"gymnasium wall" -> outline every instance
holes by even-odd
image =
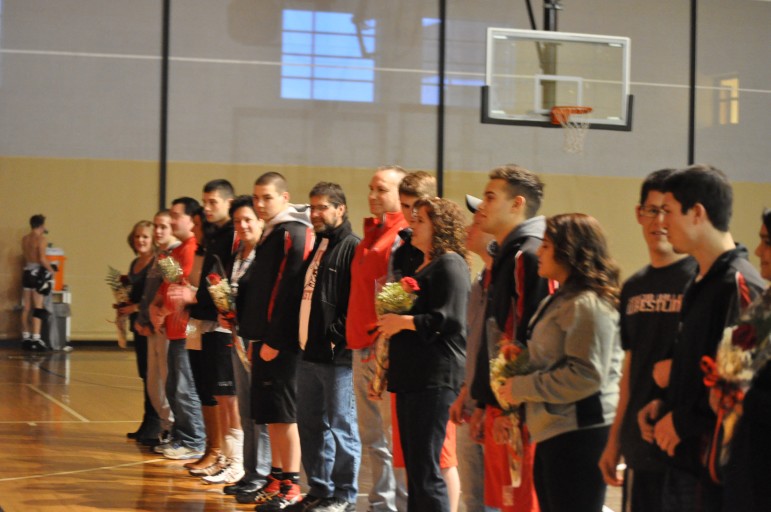
[[[437,1],[176,0],[171,2],[171,50],[167,200],[184,194],[199,197],[204,181],[224,176],[243,193],[250,193],[253,180],[264,171],[277,170],[288,176],[293,199],[302,200],[316,180],[338,181],[346,189],[355,228],[367,213],[365,193],[372,169],[387,162],[432,171],[436,166]],[[132,255],[124,239],[135,220],[150,218],[158,206],[161,4],[158,0],[6,0],[0,3],[0,188],[0,340],[17,337],[21,257],[19,243],[31,214],[47,214],[50,241],[67,253],[66,280],[72,292],[72,335],[75,340],[113,339],[111,296],[103,280],[108,265],[126,269]],[[564,3],[558,19],[560,31],[629,36],[632,41],[632,93],[636,96],[632,133],[592,130],[583,155],[564,154],[560,130],[479,124],[479,84],[484,78],[486,26],[529,28],[524,1],[448,1],[447,106],[445,125],[445,196],[461,201],[464,193],[481,194],[489,168],[513,161],[540,173],[547,185],[544,214],[581,210],[597,217],[607,229],[612,249],[627,275],[646,262],[646,255],[633,212],[641,178],[654,169],[687,165],[689,1],[591,0]],[[765,163],[771,160],[765,117],[769,113],[768,25],[771,3],[748,0],[730,2],[699,1],[696,131],[696,160],[723,168],[735,184],[736,203],[732,232],[754,250],[761,208],[770,204],[771,179]],[[316,61],[319,72],[308,78],[306,66],[281,66],[308,36],[287,25],[287,11],[292,11],[296,24],[315,19],[312,37],[327,37],[325,44],[350,53],[350,37],[356,37],[364,54],[346,54],[344,59]],[[358,32],[324,25],[346,13],[361,21]],[[346,59],[349,70],[330,81],[328,73]]]

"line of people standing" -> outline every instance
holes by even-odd
[[[186,468],[209,483],[225,483],[224,491],[259,510],[355,511],[361,455],[367,453],[372,473],[368,510],[457,511],[461,487],[467,510],[537,511],[602,510],[606,482],[617,486],[616,466],[622,452],[628,463],[625,491],[634,510],[658,510],[658,497],[673,510],[721,509],[721,488],[705,484],[697,466],[701,438],[715,414],[703,405],[707,392],[698,373],[698,357],[713,352],[723,328],[736,320],[736,293],[758,294],[763,282],[727,233],[731,207],[730,186],[720,171],[702,166],[648,177],[637,212],[652,263],[622,286],[600,225],[586,214],[538,216],[544,185],[534,173],[511,164],[491,171],[482,199],[466,197],[475,220],[468,228],[458,205],[436,197],[429,176],[389,165],[376,170],[369,184],[370,216],[359,239],[348,220],[346,198],[339,185],[321,181],[309,193],[309,207],[290,204],[287,181],[279,173],[266,173],[256,180],[252,196],[237,196],[226,180],[213,180],[203,188],[203,208],[192,198],[180,198],[154,218],[153,235],[160,254],[152,261],[141,241],[149,228],[140,222],[132,232],[135,276],[145,269],[143,298],[122,312],[136,314],[135,336],[147,336],[145,419],[136,436],[170,459],[191,459]],[[420,287],[413,308],[404,314],[375,314],[376,281],[394,281],[411,275]],[[490,361],[505,344],[514,342],[529,349],[530,372],[510,378],[497,398],[490,385]],[[388,394],[373,401],[369,383],[378,370],[374,344],[379,335],[389,338]],[[218,312],[207,290],[207,277],[218,273],[231,280],[236,318]],[[167,254],[180,264],[183,284],[163,283],[158,261]],[[509,440],[521,437],[521,481],[511,480]],[[485,264],[480,276],[470,281],[468,252],[480,254]],[[300,494],[300,464],[308,475],[308,495]],[[745,289],[729,288],[740,273]],[[456,423],[462,462],[456,456]],[[682,295],[697,268],[702,271]],[[511,420],[514,407],[524,421]]]

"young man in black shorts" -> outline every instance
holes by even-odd
[[[271,474],[266,485],[254,494],[258,511],[279,510],[300,500],[299,472],[300,468],[300,440],[297,426],[296,403],[296,371],[299,353],[299,312],[304,282],[304,262],[312,249],[314,241],[313,230],[306,214],[298,214],[290,204],[286,181],[280,173],[270,172],[258,178],[254,185],[253,202],[259,218],[265,221],[264,232],[256,248],[253,262],[239,283],[239,296],[243,306],[239,333],[243,339],[252,341],[252,419],[259,424],[267,424],[270,437],[272,462]]]

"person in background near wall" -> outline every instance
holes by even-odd
[[[510,404],[524,403],[528,429],[536,446],[534,470],[534,482],[542,512],[599,512],[603,510],[606,487],[598,465],[617,406],[622,355],[618,325],[619,269],[609,254],[605,236],[597,220],[583,213],[557,215],[547,219],[543,242],[538,252],[539,264],[538,271],[541,276],[559,283],[559,289],[541,303],[529,326],[528,342],[530,373],[509,378],[503,389],[503,399]]]
[[[148,394],[147,381],[147,370],[148,338],[137,331],[134,326],[139,311],[148,272],[154,260],[155,253],[153,243],[153,223],[143,219],[135,224],[128,237],[128,243],[136,257],[131,263],[127,274],[131,285],[131,292],[129,298],[129,304],[118,309],[118,314],[129,315],[129,320],[134,340],[134,344],[138,373],[143,382],[144,404],[144,415],[140,426],[136,431],[127,434],[127,438],[137,440],[157,438],[161,431],[160,418],[153,405]]]
[[[41,213],[30,217],[30,232],[22,238],[22,250],[25,261],[22,279],[23,292],[22,299],[23,304],[22,317],[22,347],[29,350],[42,351],[51,349],[41,338],[42,321],[50,315],[43,306],[44,296],[50,293],[50,280],[54,271],[46,257],[47,242],[46,237],[45,218]]]
[[[414,205],[412,243],[424,256],[423,262],[416,270],[414,276],[419,288],[412,308],[406,314],[384,314],[377,322],[378,331],[390,339],[389,350],[388,391],[396,394],[397,416],[408,481],[408,512],[450,512],[450,503],[446,483],[440,468],[440,457],[446,434],[450,406],[457,396],[462,381],[465,362],[465,320],[470,282],[465,246],[465,224],[459,207],[449,200],[437,198],[418,199]]]
[[[654,367],[662,361],[659,371],[667,367],[676,336],[680,310],[685,286],[695,273],[697,266],[694,259],[675,252],[667,237],[667,232],[663,225],[663,183],[673,170],[665,169],[651,173],[642,183],[640,201],[636,208],[636,218],[647,246],[650,263],[629,278],[623,285],[619,310],[621,315],[621,342],[625,353],[618,408],[600,464],[605,482],[610,485],[623,485],[623,509],[632,512],[656,512],[662,510],[662,498],[660,490],[663,485],[665,467],[648,444],[641,439],[636,412],[661,393],[654,379]],[[617,477],[617,466],[622,454],[627,467],[622,480]]]

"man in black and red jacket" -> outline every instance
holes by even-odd
[[[290,205],[286,180],[279,173],[269,172],[258,178],[254,185],[253,202],[259,218],[265,221],[264,233],[256,247],[253,263],[239,282],[238,300],[239,320],[239,336],[252,342],[252,380],[251,384],[252,418],[257,424],[268,424],[273,462],[281,465],[272,467],[267,484],[255,493],[255,500],[261,502],[256,510],[282,508],[299,500],[300,443],[296,415],[296,370],[299,357],[298,316],[303,288],[303,273],[304,263],[313,246],[314,236],[306,214],[299,213]]]
[[[538,260],[536,253],[541,244],[545,227],[545,217],[536,215],[543,197],[543,184],[534,173],[517,165],[510,164],[491,170],[482,201],[478,206],[481,230],[494,236],[495,241],[492,245],[493,265],[485,284],[487,288],[487,301],[484,330],[473,381],[470,390],[472,398],[477,401],[477,409],[470,420],[472,437],[484,440],[485,450],[485,506],[503,509],[504,503],[515,503],[518,511],[535,508],[535,495],[532,478],[533,446],[526,442],[522,471],[522,484],[516,488],[511,487],[506,447],[493,441],[493,424],[502,411],[490,387],[490,359],[496,357],[501,339],[506,338],[525,344],[527,340],[527,326],[542,299],[549,294],[548,281],[538,276]],[[525,431],[522,439],[527,439]]]

